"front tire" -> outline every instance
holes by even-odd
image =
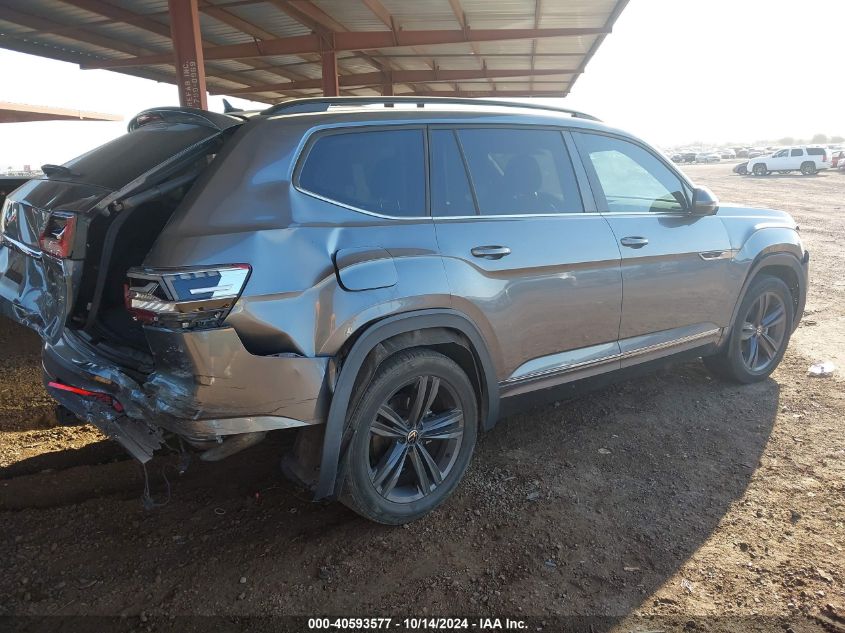
[[[762,163],[758,163],[753,166],[753,174],[756,176],[765,176],[769,173],[766,165]]]
[[[397,353],[381,364],[348,420],[353,433],[346,461],[347,475],[341,501],[357,513],[375,522],[391,525],[400,525],[417,519],[432,511],[449,497],[461,479],[472,457],[478,430],[478,407],[475,389],[464,371],[450,358],[429,349],[413,349]]]
[[[793,328],[794,310],[791,293],[785,283],[778,278],[763,275],[752,282],[740,306],[728,340],[722,349],[715,355],[704,358],[705,364],[712,373],[727,380],[744,384],[762,381],[772,373],[782,360]]]

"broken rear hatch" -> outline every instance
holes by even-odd
[[[99,258],[108,235],[107,226],[124,211],[124,201],[203,167],[215,143],[220,143],[227,130],[238,126],[243,121],[231,116],[184,108],[161,108],[143,112],[130,121],[128,133],[61,166],[44,165],[45,177],[27,182],[8,196],[0,213],[0,313],[35,330],[48,342],[57,342],[68,323],[81,327],[89,320],[87,315],[100,277]]]

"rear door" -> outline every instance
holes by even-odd
[[[719,328],[727,325],[725,319],[731,312],[733,298],[728,290],[727,277],[732,251],[726,230],[718,216],[694,216],[690,212],[691,187],[664,161],[644,146],[624,138],[598,133],[579,132],[573,133],[589,176],[597,206],[609,223],[621,249],[624,298],[619,336],[622,355],[635,355],[649,348],[667,348],[687,340],[707,342],[716,338]]]
[[[47,340],[57,340],[78,298],[87,263],[94,266],[104,238],[105,227],[119,215],[119,208],[109,207],[111,203],[155,185],[196,163],[202,163],[209,149],[227,128],[240,123],[228,116],[164,109],[142,113],[130,123],[130,132],[61,166],[45,166],[45,177],[28,182],[7,197],[0,212],[0,313],[35,330]]]
[[[534,380],[605,362],[618,362],[617,338],[622,294],[618,247],[606,221],[598,214],[585,212],[569,150],[561,130],[520,127],[431,127],[430,134],[431,207],[439,245],[455,306],[475,321],[485,334],[507,391],[516,392]]]

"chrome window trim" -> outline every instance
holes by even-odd
[[[403,220],[411,220],[415,221],[424,220],[433,220],[430,216],[426,215],[420,216],[393,216],[381,214],[363,209],[334,200],[320,195],[305,189],[301,188],[294,182],[293,187],[296,191],[302,194],[322,201],[337,206],[376,218],[402,221]]]

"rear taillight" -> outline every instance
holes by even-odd
[[[242,264],[216,266],[175,270],[169,269],[131,269],[128,273],[128,282],[125,287],[125,301],[128,312],[138,322],[174,329],[185,329],[217,327],[225,320],[244,288],[251,271],[250,265]]]
[[[84,397],[95,399],[110,406],[119,413],[122,413],[124,410],[123,406],[112,396],[106,393],[93,391],[68,385],[54,381],[50,381],[47,387]]]
[[[47,222],[39,240],[42,251],[58,258],[67,258],[71,255],[76,228],[77,216],[73,213],[53,211],[48,217]]]

